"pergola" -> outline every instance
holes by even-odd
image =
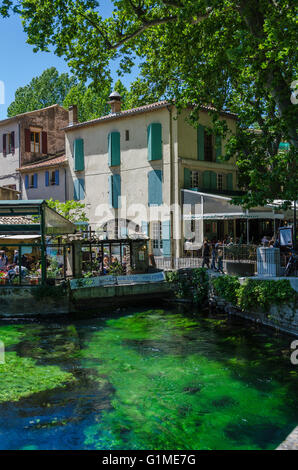
[[[26,242],[26,246],[38,246],[41,251],[41,267],[42,283],[44,284],[46,280],[46,237],[72,234],[76,233],[76,228],[74,224],[59,214],[48,206],[45,200],[0,200],[0,226],[1,246],[19,246],[19,253],[21,253],[21,248],[23,245],[19,242],[31,239],[31,244]],[[19,270],[21,278],[21,256],[19,256]],[[4,242],[6,237],[10,239],[9,243]],[[35,237],[38,241],[33,244],[32,240]],[[10,241],[12,236],[16,243]]]

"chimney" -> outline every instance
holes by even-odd
[[[112,114],[121,113],[121,97],[119,93],[115,91],[113,91],[109,97],[110,101],[107,103],[111,105],[111,112]]]
[[[77,105],[73,105],[69,106],[69,126],[70,126],[74,125],[78,123],[78,112]]]

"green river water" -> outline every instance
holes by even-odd
[[[298,367],[290,363],[290,345],[294,338],[268,330],[242,320],[216,316],[174,307],[170,310],[153,309],[129,310],[86,320],[56,320],[40,322],[0,322],[0,339],[5,345],[5,363],[0,365],[0,449],[79,449],[144,450],[257,449],[274,449],[298,423]]]

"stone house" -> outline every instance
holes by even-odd
[[[182,189],[190,189],[225,194],[233,194],[237,189],[237,173],[236,162],[220,160],[220,155],[225,155],[225,141],[208,133],[206,127],[212,125],[208,107],[201,108],[198,128],[193,127],[186,121],[191,109],[186,109],[179,113],[174,105],[163,101],[128,110],[121,111],[121,98],[116,92],[110,96],[112,110],[111,114],[83,123],[77,123],[77,111],[74,106],[70,112],[70,124],[65,128],[66,140],[66,153],[73,181],[72,194],[73,198],[86,204],[91,227],[96,230],[106,230],[110,238],[125,237],[131,228],[136,232],[140,231],[149,236],[152,241],[152,251],[155,256],[172,257],[181,257],[184,253],[184,222],[181,216],[176,217],[171,207],[182,205]],[[221,119],[225,120],[232,133],[236,131],[236,116],[228,112],[221,112]],[[206,229],[212,232],[217,236],[217,226],[215,223]],[[205,231],[200,224],[198,228],[202,238]],[[228,221],[224,221],[223,231],[228,230]],[[163,216],[154,218],[158,211],[163,212]]]
[[[22,184],[22,177],[23,173],[17,171],[18,168],[61,154],[64,150],[65,142],[64,133],[61,129],[68,123],[68,114],[66,110],[57,104],[43,109],[25,113],[0,121],[0,185],[9,187],[21,192],[21,198],[25,198],[29,196],[24,192],[24,184]]]

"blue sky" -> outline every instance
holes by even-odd
[[[20,18],[15,15],[7,19],[0,18],[0,54],[1,60],[0,77],[0,81],[4,82],[5,88],[5,104],[0,104],[0,120],[7,116],[7,108],[14,99],[15,90],[20,87],[29,83],[33,77],[40,75],[45,69],[54,66],[60,73],[69,72],[68,66],[62,57],[60,58],[51,53],[33,52],[33,46],[26,43],[26,36],[23,31]],[[104,16],[109,16],[113,10],[111,4],[108,0],[101,3],[103,9],[102,12]],[[131,75],[121,78],[122,82],[127,86],[136,76],[136,69]],[[116,63],[112,68],[113,78],[117,80],[116,67]]]

